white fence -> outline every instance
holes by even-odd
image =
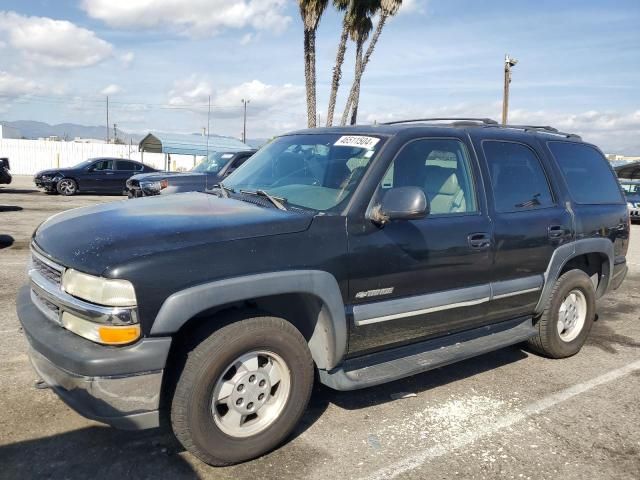
[[[164,154],[144,153],[138,152],[137,146],[91,143],[61,142],[54,141],[34,140],[0,139],[0,157],[8,157],[10,161],[11,173],[16,174],[32,175],[41,170],[53,168],[61,168],[73,166],[89,158],[103,157],[126,158],[141,161],[156,168],[164,169],[166,160]],[[171,155],[171,169],[185,170],[191,168],[197,160],[193,156],[177,155]]]

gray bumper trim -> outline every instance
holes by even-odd
[[[74,374],[61,369],[31,347],[29,353],[33,367],[42,380],[54,390],[64,402],[83,416],[120,428],[132,430],[159,427],[159,406],[163,371],[152,372],[138,375],[115,377],[87,377]]]

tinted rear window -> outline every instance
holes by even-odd
[[[490,174],[495,207],[496,211],[503,213],[550,207],[554,202],[543,167],[533,150],[526,145],[517,143],[488,140],[482,143]]]
[[[621,203],[622,199],[617,180],[606,160],[598,150],[588,145],[576,143],[562,142],[548,142],[548,146],[561,169],[568,185],[569,191],[574,201],[578,203],[590,204]]]

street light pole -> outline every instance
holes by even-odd
[[[504,69],[504,82],[503,101],[502,120],[502,124],[506,125],[508,120],[508,116],[510,85],[512,77],[511,74],[512,67],[514,67],[519,61],[513,58],[512,58],[505,54]]]
[[[249,99],[242,99],[241,102],[242,102],[244,106],[243,125],[243,132],[242,139],[243,143],[246,143],[246,128],[247,108],[247,104],[251,102],[250,101]]]

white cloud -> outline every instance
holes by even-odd
[[[70,22],[43,17],[29,17],[20,15],[14,12],[0,12],[0,36],[6,36],[6,42],[30,60],[39,64],[55,67],[81,67],[93,65],[103,60],[111,55],[113,50],[112,45],[96,36],[94,32],[78,26]]]
[[[254,36],[253,33],[247,33],[242,37],[240,41],[240,45],[244,45],[242,46],[249,44],[252,40]]]
[[[36,94],[44,91],[44,88],[39,84],[33,81],[4,71],[0,71],[0,97],[5,98],[14,98],[31,94]]]
[[[125,68],[129,68],[135,59],[135,53],[133,52],[126,52],[126,53],[120,56],[120,60]]]
[[[400,9],[399,13],[403,14],[412,13],[418,13],[422,14],[426,12],[426,0],[404,0]]]
[[[199,79],[193,75],[186,79],[176,81],[169,93],[169,104],[173,106],[194,106],[192,107],[207,105],[209,96],[212,94],[212,87],[208,81]]]
[[[292,19],[283,13],[287,5],[287,0],[191,0],[187,1],[175,0],[82,0],[81,6],[90,17],[101,20],[114,27],[123,28],[154,28],[167,26],[180,33],[191,36],[205,36],[214,34],[226,29],[235,29],[251,27],[257,30],[283,31]]]
[[[114,84],[110,84],[101,90],[100,93],[102,95],[114,95],[121,92],[122,88],[118,85]]]
[[[511,109],[509,113],[509,123],[524,125],[548,125],[565,132],[578,134],[587,141],[597,145],[608,153],[633,154],[640,154],[640,110],[629,112],[606,112],[593,110],[584,112],[567,112],[539,110]],[[470,104],[464,103],[441,107],[436,109],[422,108],[420,106],[384,108],[381,104],[379,111],[364,111],[360,118],[361,123],[385,122],[403,119],[433,117],[488,117],[499,121],[501,114],[501,101],[484,104]]]
[[[251,107],[253,112],[271,109],[284,109],[288,107],[299,105],[304,97],[304,89],[299,86],[295,86],[291,84],[286,84],[279,86],[269,85],[265,84],[258,80],[252,80],[219,92],[215,97],[215,105],[223,108],[228,107],[233,108],[241,105],[241,99],[249,99]]]

